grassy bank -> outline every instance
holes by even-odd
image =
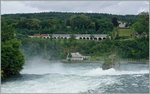
[[[119,37],[130,37],[133,32],[133,30],[129,28],[120,28],[118,29],[119,35]]]

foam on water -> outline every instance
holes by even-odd
[[[32,66],[24,66],[24,69],[19,73],[24,74],[41,74],[56,73],[63,73],[68,72],[66,70],[62,65],[62,63],[46,63],[42,65],[38,64],[33,65],[29,64]]]
[[[102,70],[102,68],[98,67],[93,67],[81,66],[82,64],[77,65],[77,67],[73,66],[75,65],[71,66],[69,64],[69,68],[67,64],[62,63],[58,61],[51,61],[35,57],[36,58],[34,58],[27,62],[26,63],[23,70],[22,69],[21,74],[50,74],[55,73],[68,75],[73,74],[71,75],[87,76],[91,76],[108,75],[117,75],[134,74],[142,74],[149,73],[148,69],[142,69],[138,68],[138,70],[131,70],[130,68],[125,70],[116,70],[112,68],[107,70]],[[130,67],[129,65],[127,68]],[[134,65],[133,67],[135,67]],[[143,68],[142,66],[141,68]]]
[[[87,76],[94,76],[109,75],[120,75],[135,74],[148,74],[149,72],[149,70],[141,70],[137,71],[133,70],[135,71],[120,70],[116,70],[113,68],[106,70],[102,70],[102,68],[94,68],[89,70],[85,69],[75,69],[69,68],[71,69],[66,69],[59,64],[53,64],[55,65],[51,65],[51,67],[47,66],[44,67],[44,69],[40,67],[33,68],[29,69],[25,69],[21,71],[21,74],[55,74],[55,73],[67,75],[72,75]]]
[[[112,68],[107,70],[102,70],[102,68],[95,68],[97,69],[93,69],[86,73],[85,76],[94,76],[107,75],[120,75],[133,74],[145,74],[150,72],[147,70],[131,71],[126,71],[116,70]]]
[[[112,84],[118,82],[113,78],[106,77],[105,79],[101,78],[97,78],[85,77],[69,75],[67,76],[56,74],[48,74],[50,75],[46,75],[41,78],[32,80],[26,80],[20,81],[8,82],[4,84],[2,84],[2,88],[1,89],[3,93],[72,93],[87,92],[89,90],[95,90],[100,85],[102,86]]]
[[[48,61],[36,59],[37,60],[31,61],[25,65],[23,70],[21,72],[23,78],[18,78],[18,80],[13,80],[2,84],[1,89],[2,93],[74,93],[87,92],[90,90],[99,90],[99,94],[101,91],[102,93],[106,91],[105,89],[110,89],[107,87],[112,86],[114,86],[114,84],[119,84],[123,86],[125,86],[123,84],[120,77],[124,80],[123,82],[128,82],[128,80],[127,78],[132,77],[130,78],[129,82],[133,80],[130,80],[135,78],[133,77],[137,78],[137,83],[132,83],[132,85],[136,87],[138,82],[139,82],[139,78],[141,78],[141,82],[146,81],[147,81],[147,78],[143,79],[144,76],[141,75],[145,74],[149,73],[148,69],[141,69],[138,67],[139,70],[116,70],[112,68],[107,70],[103,70],[97,64],[91,63],[91,65],[86,63],[72,64],[65,64],[58,62],[52,63]],[[116,76],[118,75],[122,75],[120,76]],[[142,85],[146,85],[148,84],[144,84]],[[139,65],[142,67],[144,66]],[[39,74],[38,75],[38,76],[35,75]]]

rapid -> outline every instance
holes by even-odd
[[[113,68],[106,70],[102,70],[101,65],[102,61],[99,62],[101,63],[93,63],[95,62],[87,63],[63,63],[60,61],[51,61],[38,58],[33,58],[33,59],[26,62],[24,66],[20,76],[11,78],[1,84],[1,92],[4,93],[87,93],[91,94],[100,93],[148,93],[149,91],[149,65],[147,64],[131,64],[125,63],[121,64],[119,69],[117,70],[113,69]]]

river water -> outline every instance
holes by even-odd
[[[117,70],[114,69],[104,70],[101,69],[101,63],[92,63],[94,62],[88,63],[62,63],[58,61],[57,62],[51,61],[52,62],[41,60],[36,60],[32,61],[29,61],[29,62],[25,64],[24,68],[21,72],[21,76],[13,78],[10,79],[2,83],[1,88],[1,92],[4,93],[84,93],[90,94],[101,93],[148,93],[149,91],[149,68],[148,64],[121,64],[120,68]]]

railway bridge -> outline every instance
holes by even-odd
[[[35,34],[31,36],[28,36],[32,38],[36,37],[48,39],[68,39],[72,38],[84,40],[103,40],[107,38],[109,38],[111,37],[106,34]]]

